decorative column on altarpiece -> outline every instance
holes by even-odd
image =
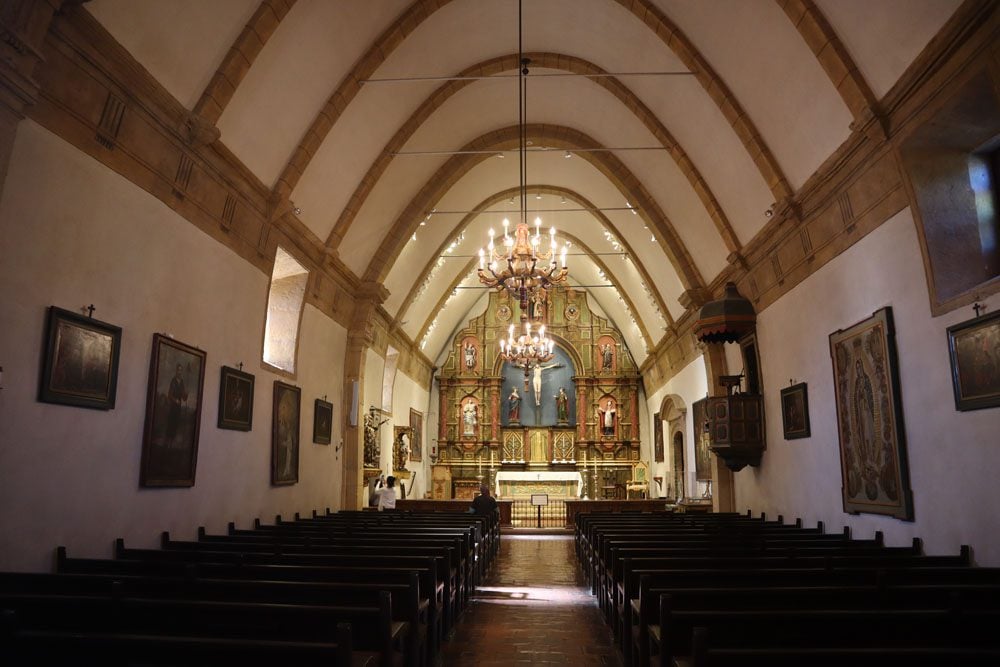
[[[485,396],[489,406],[490,411],[491,425],[488,439],[493,443],[499,442],[500,436],[500,432],[501,412],[500,408],[501,402],[502,377],[488,377],[483,380],[485,388]],[[482,439],[487,440],[485,432]]]
[[[452,401],[454,380],[451,378],[440,378],[439,383],[440,388],[439,395],[439,424],[438,422],[439,433],[438,437],[439,443],[439,456],[446,458],[442,456],[447,450],[447,444],[450,439],[448,432],[448,424],[450,416],[450,412],[449,407]]]

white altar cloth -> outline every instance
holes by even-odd
[[[583,482],[581,474],[576,471],[500,471],[496,473],[495,486],[495,494],[498,498],[500,494],[500,481],[572,481],[576,483],[576,496],[581,498]]]

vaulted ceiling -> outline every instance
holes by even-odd
[[[571,243],[571,276],[622,331],[638,364],[684,312],[682,292],[709,285],[760,231],[773,204],[790,198],[849,136],[852,123],[870,113],[960,4],[959,0],[524,0],[523,50],[532,61],[527,87],[528,206]],[[390,294],[383,307],[433,360],[485,297],[473,273],[476,252],[504,216],[515,217],[518,181],[517,124],[518,3],[510,0],[94,0],[85,7],[182,104],[217,126],[221,143],[267,187],[290,200],[304,226],[361,279],[383,282]]]

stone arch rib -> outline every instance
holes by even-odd
[[[467,261],[464,267],[439,298],[435,305],[423,322],[418,332],[422,333],[426,331],[437,315],[444,307],[450,293],[455,290],[474,268],[478,260],[474,258]],[[626,308],[635,318],[641,339],[646,347],[646,355],[655,345],[631,297],[615,286],[626,305]],[[594,254],[592,250],[577,237],[569,234],[564,233],[563,235],[587,253],[591,258],[591,260],[612,280],[616,273]],[[589,294],[589,290],[583,290]]]
[[[219,119],[255,60],[280,23],[298,0],[263,0],[241,33],[230,48],[195,106],[194,112],[213,126]]]
[[[371,77],[392,51],[428,17],[451,0],[416,0],[387,28],[378,37],[342,80],[308,129],[283,170],[275,186],[275,194],[286,199],[294,189],[312,158],[339,117],[360,90],[362,80]]]
[[[688,181],[713,221],[719,234],[730,253],[739,251],[741,246],[728,219],[708,185],[688,155],[655,114],[626,86],[617,77],[597,76],[591,81],[605,89],[621,101],[624,107],[633,113],[667,150]],[[454,80],[444,84],[434,91],[405,122],[385,146],[355,189],[333,227],[326,244],[336,250],[362,206],[391,162],[393,153],[402,149],[420,126],[453,95],[474,82],[473,80]],[[605,75],[606,71],[586,60],[568,55],[545,52],[532,52],[524,55],[532,60],[532,67],[561,70],[577,74]],[[458,73],[456,77],[483,77],[516,70],[519,65],[516,54],[508,54],[473,65]]]
[[[793,191],[771,151],[766,144],[753,123],[732,92],[683,32],[657,7],[649,0],[614,0],[632,13],[654,31],[696,77],[730,123],[756,165],[776,200],[780,202],[792,197]]]
[[[366,281],[382,282],[423,215],[469,170],[489,156],[488,151],[502,150],[515,146],[518,138],[518,128],[513,126],[493,131],[479,137],[462,147],[461,151],[487,151],[471,154],[465,153],[452,156],[433,174],[396,219],[377,250],[364,274]],[[605,151],[589,151],[580,153],[580,157],[591,163],[635,205],[640,215],[655,231],[658,242],[677,272],[679,279],[686,290],[703,288],[704,282],[689,252],[680,239],[665,213],[639,180],[613,153]],[[603,147],[586,134],[567,127],[541,124],[529,124],[526,128],[528,139],[545,141],[547,146],[559,149],[599,149]]]
[[[422,284],[431,271],[437,259],[444,254],[450,239],[463,232],[474,219],[496,203],[518,195],[520,188],[511,188],[491,195],[472,208],[473,212],[465,214],[462,218],[451,230],[435,252],[417,275],[417,279],[398,308],[395,319],[402,320],[415,300]],[[674,326],[674,320],[654,283],[633,249],[615,225],[600,211],[591,211],[593,215],[607,228],[614,232],[630,257],[643,280],[649,288],[669,328]],[[596,208],[593,203],[575,191],[562,187],[543,185],[528,185],[528,192],[563,196],[576,202],[586,208]]]
[[[834,30],[813,0],[776,0],[811,50],[842,98],[854,117],[856,124],[862,124],[877,117],[877,101],[873,92]]]

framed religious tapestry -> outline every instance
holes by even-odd
[[[850,328],[832,333],[829,338],[833,369],[841,459],[843,508],[845,512],[883,514],[906,520],[913,520],[912,492],[909,485],[892,313],[887,306]]]
[[[783,433],[786,440],[810,437],[811,433],[808,406],[807,383],[799,383],[781,390],[781,401]]]
[[[194,485],[197,458],[206,356],[205,352],[161,334],[154,334],[150,368],[141,462],[140,485],[146,487],[189,487]]]
[[[411,431],[410,436],[410,444],[409,461],[420,462],[422,459],[422,435],[423,417],[422,413],[411,408],[409,416],[409,424]]]
[[[107,410],[115,407],[117,379],[122,330],[116,326],[51,305],[48,310],[44,353],[38,399],[44,402]]]
[[[1000,311],[978,317],[948,328],[947,332],[956,409],[963,411],[1000,406]]]
[[[332,438],[333,404],[321,399],[315,399],[314,406],[313,435],[313,443],[330,445]]]
[[[272,450],[271,481],[273,485],[290,485],[298,482],[299,446],[301,392],[300,388],[275,380],[273,387]]]
[[[251,431],[252,427],[255,376],[234,368],[223,366],[221,370],[218,418],[217,428],[244,431]]]
[[[653,422],[654,436],[654,462],[664,462],[664,457],[663,428],[663,423],[661,417],[661,413],[655,413]]]

